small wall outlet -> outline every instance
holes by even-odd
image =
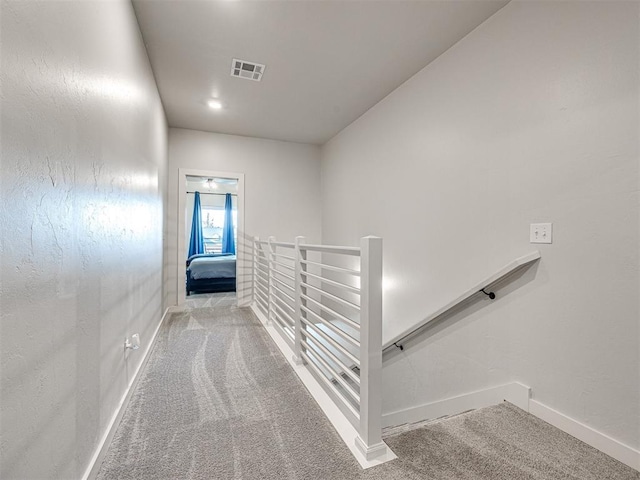
[[[134,334],[129,338],[125,339],[125,348],[130,349],[136,350],[140,348],[140,338],[138,333]]]
[[[539,223],[535,224],[530,224],[530,243],[547,244],[552,244],[552,223]]]

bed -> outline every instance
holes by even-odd
[[[228,292],[236,290],[236,255],[232,254],[200,254],[191,256],[187,261],[186,282],[186,292],[188,296],[193,292],[205,293],[218,292]]]

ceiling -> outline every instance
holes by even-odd
[[[432,0],[250,1],[181,0],[177,1],[133,0],[134,6],[170,126],[207,131],[322,145],[506,4],[508,0],[436,1]],[[262,80],[258,82],[230,76],[233,58],[266,65]],[[206,105],[211,98],[218,98],[222,104],[221,110],[213,110]]]

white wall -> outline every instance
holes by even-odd
[[[388,286],[384,298],[384,339],[391,338],[517,257],[539,248],[542,254],[541,263],[500,290],[494,303],[484,298],[451,318],[384,363],[384,412],[390,412],[516,380],[531,386],[537,400],[635,448],[640,447],[639,266],[638,134],[639,130],[639,4],[631,2],[521,2],[513,1],[329,142],[322,150],[323,241],[350,245],[366,233],[384,236],[384,273]],[[529,243],[529,223],[554,222],[554,244],[537,247]]]
[[[320,179],[319,147],[311,145],[171,128],[169,132],[169,199],[166,223],[166,253],[168,278],[166,283],[167,305],[174,305],[177,300],[177,261],[186,259],[186,253],[177,254],[178,198],[178,172],[180,168],[224,172],[244,173],[245,203],[245,232],[238,231],[238,249],[247,244],[245,239],[259,236],[265,239],[272,234],[280,241],[292,241],[296,235],[302,235],[319,242],[321,234]]]
[[[166,189],[167,125],[130,1],[81,2],[2,2],[1,21],[2,94],[0,222],[1,226],[0,311],[1,326],[0,477],[4,479],[81,478],[112,416],[162,315],[162,255],[163,197]],[[135,352],[123,352],[124,336],[139,331],[143,348]]]

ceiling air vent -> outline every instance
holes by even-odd
[[[265,67],[264,65],[237,59],[233,59],[232,64],[231,76],[247,79],[255,81],[260,81],[264,72]]]

